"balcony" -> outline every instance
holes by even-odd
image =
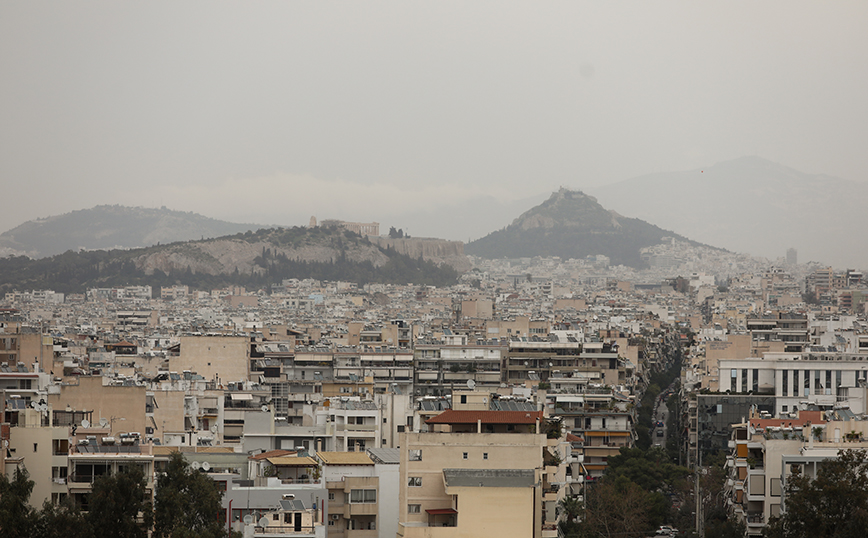
[[[748,527],[760,527],[764,525],[764,517],[762,513],[748,513],[745,519]]]
[[[378,503],[352,503],[344,505],[343,518],[348,519],[353,516],[376,516],[378,512]]]
[[[372,434],[376,432],[376,425],[356,424],[335,424],[335,431],[340,432],[367,432]]]
[[[357,530],[346,530],[347,538],[379,538],[378,530],[363,529]]]

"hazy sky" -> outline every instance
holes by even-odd
[[[178,209],[241,222],[306,224],[310,216],[371,221],[406,228],[414,234],[465,239],[485,234],[451,217],[441,225],[432,217],[456,207],[486,208],[550,192],[561,185],[579,189],[653,172],[690,169],[745,155],[759,155],[806,172],[827,173],[859,181],[866,179],[868,109],[868,3],[864,2],[474,2],[46,2],[1,0],[0,5],[0,232],[31,219],[107,203]],[[497,229],[517,215],[476,215]]]

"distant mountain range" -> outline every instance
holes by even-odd
[[[744,157],[701,169],[646,175],[590,190],[602,203],[620,212],[653,222],[665,228],[689,235],[694,239],[731,250],[774,259],[784,256],[789,247],[797,248],[799,262],[816,261],[838,267],[868,267],[868,245],[863,234],[868,227],[868,213],[864,210],[868,197],[868,184],[817,174],[807,174],[759,157]]]
[[[487,258],[549,256],[558,256],[565,259],[586,257],[590,255],[604,255],[610,258],[611,263],[639,268],[644,266],[640,256],[640,249],[661,243],[664,237],[671,237],[699,245],[684,237],[636,218],[628,218],[606,209],[593,197],[578,191],[573,191],[562,188],[541,204],[525,212],[505,228],[494,232],[465,246],[465,253]]]
[[[244,286],[250,289],[268,289],[270,285],[290,278],[356,282],[360,284],[372,282],[446,286],[455,283],[459,273],[451,266],[401,254],[390,245],[382,247],[355,233],[336,228],[319,226],[312,228],[301,227],[262,229],[219,238],[166,244],[137,249],[119,250],[70,251],[50,257],[34,259],[23,256],[0,257],[0,293],[16,290],[51,289],[60,292],[82,292],[89,288],[134,285],[168,286],[178,284],[206,290],[232,285]]]
[[[71,250],[122,249],[144,247],[164,243],[212,238],[260,229],[261,225],[233,223],[210,218],[190,212],[114,205],[103,205],[92,208],[26,222],[0,235],[0,255],[25,255],[35,258],[51,256]]]

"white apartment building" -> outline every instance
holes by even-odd
[[[860,354],[802,352],[804,353],[765,353],[762,358],[724,359],[719,360],[719,392],[765,394],[774,395],[776,399],[775,415],[781,415],[793,412],[802,404],[812,403],[822,408],[832,408],[836,406],[847,406],[856,414],[866,413],[866,381],[868,377],[868,355]]]

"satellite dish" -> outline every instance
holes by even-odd
[[[469,379],[466,384],[469,389],[472,390],[475,388],[476,384],[475,380]]]
[[[264,405],[261,407],[261,411],[264,412],[268,412],[268,410],[269,410],[267,405]]]
[[[209,462],[206,461],[202,463],[201,467],[204,471],[208,472],[211,468],[211,466]]]
[[[3,440],[3,448],[8,448],[9,444],[9,440]]]
[[[191,467],[196,470],[200,469],[202,465],[201,463],[197,461],[193,461],[191,464]]]
[[[246,524],[252,524],[254,520],[253,516],[250,514],[248,514],[244,516],[243,521]]]
[[[210,429],[210,430],[212,433],[216,433],[218,431],[218,427],[216,425],[212,425]]]
[[[269,521],[267,517],[264,516],[258,520],[258,525],[263,528],[268,527]]]
[[[101,417],[99,423],[102,428],[103,428],[107,427],[109,424],[109,420],[103,417]]]
[[[90,426],[90,422],[86,419],[84,419],[83,421],[82,419],[81,426],[84,428],[89,428]]]

